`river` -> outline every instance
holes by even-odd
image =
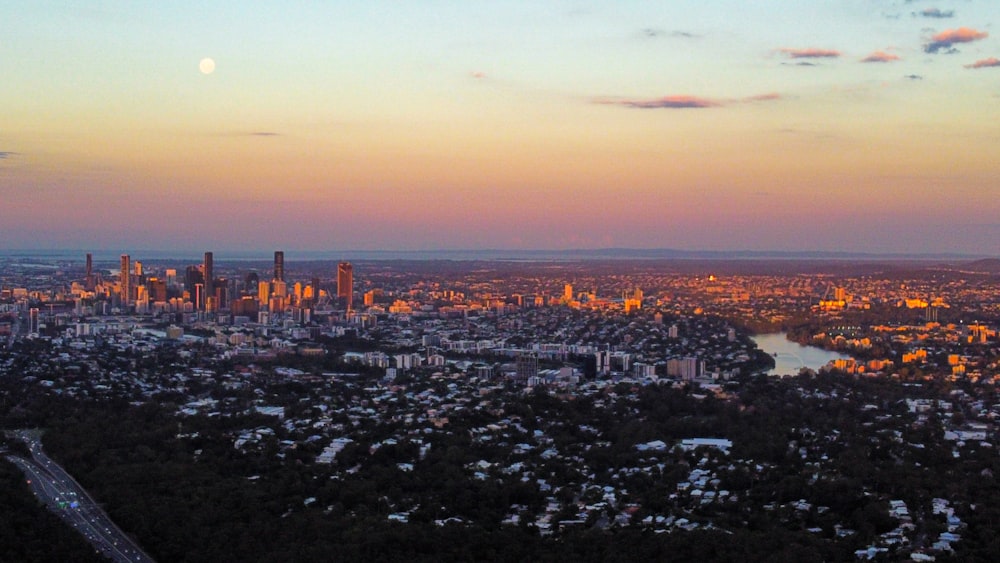
[[[769,371],[768,375],[796,375],[804,367],[817,371],[831,361],[837,359],[848,358],[848,356],[813,346],[804,346],[787,339],[785,333],[771,333],[752,337],[758,348],[773,356],[776,364],[775,368]]]

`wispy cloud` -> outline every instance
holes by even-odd
[[[925,45],[924,50],[928,53],[937,53],[941,52],[950,53],[954,53],[958,51],[952,47],[954,44],[963,43],[967,43],[983,39],[988,37],[988,32],[980,31],[971,28],[963,27],[955,29],[949,29],[936,34],[931,37],[931,41]]]
[[[757,95],[734,99],[719,99],[685,95],[673,95],[650,99],[606,98],[593,99],[594,103],[606,105],[615,105],[632,108],[643,109],[701,109],[717,107],[741,103],[749,103],[773,101],[783,99],[779,93],[765,93]]]
[[[914,74],[910,74],[905,76],[905,78],[912,80],[923,80],[923,76]]]
[[[982,59],[975,62],[971,64],[965,65],[966,68],[975,69],[987,68],[994,67],[1000,67],[1000,59],[993,57],[990,58]]]
[[[767,93],[745,97],[738,101],[745,102],[757,102],[774,101],[782,99],[781,94],[772,92],[773,93]]]
[[[698,109],[715,107],[723,105],[718,101],[707,98],[685,95],[672,95],[653,99],[610,99],[606,98],[595,100],[596,103],[603,104],[617,105],[634,108],[645,109]]]
[[[782,48],[778,51],[793,59],[814,58],[835,58],[840,57],[842,53],[837,50],[814,48],[804,48],[800,49],[790,48]]]
[[[9,158],[17,155],[17,153],[9,151],[0,151],[0,160],[8,159]]]
[[[275,132],[265,131],[257,131],[249,133],[251,136],[266,137],[271,137],[280,136],[280,134]]]
[[[475,79],[483,79],[487,78],[487,74],[485,72],[479,71],[474,71],[470,73],[470,76]]]
[[[937,8],[931,7],[932,8],[927,8],[918,12],[913,13],[914,16],[920,16],[928,18],[933,18],[942,19],[954,17],[954,11],[952,10],[943,11]]]
[[[861,62],[868,63],[885,63],[900,60],[900,56],[882,51],[876,51],[861,59]]]
[[[697,34],[681,30],[675,30],[671,31],[662,29],[649,27],[642,29],[640,33],[645,37],[650,38],[669,37],[685,39],[694,39],[702,37]]]

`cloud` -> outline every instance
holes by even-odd
[[[720,102],[711,99],[686,95],[671,95],[660,98],[643,100],[635,99],[609,100],[598,100],[597,103],[601,103],[619,105],[627,107],[643,109],[697,109],[715,107],[722,105]]]
[[[983,59],[975,62],[971,64],[965,65],[965,68],[976,69],[995,67],[1000,67],[1000,59],[993,57]]]
[[[910,74],[905,76],[905,78],[912,80],[923,80],[923,76],[914,74]]]
[[[988,37],[988,33],[965,27],[961,27],[956,29],[949,29],[936,34],[931,37],[931,41],[925,45],[924,50],[928,53],[937,53],[943,51],[946,53],[954,53],[958,51],[952,47],[957,43],[967,43],[979,40]]]
[[[743,98],[741,101],[746,102],[755,102],[770,101],[774,101],[782,99],[782,97],[779,93],[775,93],[771,92],[773,93],[768,93],[751,96]]]
[[[0,160],[8,159],[9,158],[17,155],[17,153],[9,151],[0,151]]]
[[[841,56],[841,52],[836,50],[812,48],[797,49],[789,48],[782,48],[778,51],[794,59],[809,58],[836,58]]]
[[[943,11],[937,8],[927,8],[918,12],[913,13],[914,16],[920,16],[928,18],[933,18],[942,19],[954,17],[954,11],[952,10]]]
[[[484,72],[478,71],[474,71],[470,73],[470,76],[475,79],[483,79],[487,77],[487,74]]]
[[[694,39],[702,37],[697,34],[681,30],[667,31],[662,29],[649,27],[651,28],[643,28],[640,33],[645,37],[650,38],[657,38],[666,36],[685,39]]]
[[[275,132],[263,131],[250,132],[250,136],[269,137],[280,136],[280,134]]]
[[[876,51],[861,59],[861,62],[868,63],[885,63],[900,60],[899,56],[891,53],[887,53],[883,51]]]
[[[634,99],[604,98],[593,100],[596,104],[615,105],[640,109],[700,109],[724,106],[739,103],[749,103],[773,101],[783,99],[779,93],[766,93],[737,99],[717,99],[685,95],[673,95],[651,99]]]

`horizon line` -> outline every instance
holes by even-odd
[[[334,260],[335,256],[359,258],[392,255],[421,260],[446,259],[463,256],[457,260],[491,259],[496,260],[517,260],[519,256],[536,260],[545,257],[552,260],[561,259],[676,259],[680,260],[713,259],[745,260],[750,259],[779,259],[874,260],[928,260],[959,259],[963,260],[1000,259],[1000,255],[957,251],[919,252],[888,251],[884,252],[825,250],[751,250],[747,249],[707,250],[690,250],[665,247],[612,247],[549,249],[542,248],[526,249],[493,248],[475,249],[357,249],[305,250],[287,248],[263,249],[239,250],[230,249],[214,250],[136,248],[127,250],[104,248],[85,249],[81,248],[22,248],[0,249],[0,257],[51,257],[55,255],[66,258],[78,254],[82,258],[87,254],[110,256],[133,254],[140,257],[145,253],[153,259],[194,258],[202,256],[204,252],[213,252],[218,258],[244,260],[269,259],[275,251],[307,256],[314,260]]]

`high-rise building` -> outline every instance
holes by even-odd
[[[163,280],[154,277],[148,280],[150,298],[153,303],[167,303],[167,283]]]
[[[267,305],[270,295],[270,287],[269,283],[265,281],[260,281],[262,282],[258,282],[257,288],[258,292],[258,301],[263,305]]]
[[[89,291],[93,290],[95,286],[93,276],[93,269],[92,254],[87,252],[86,257],[86,270],[85,285],[85,289]]]
[[[285,280],[284,269],[284,255],[283,251],[274,251],[274,273],[273,280],[283,281]]]
[[[538,375],[538,357],[533,353],[522,353],[517,356],[515,365],[516,369],[515,376],[515,381],[522,384],[526,384],[529,379]]]
[[[191,265],[186,268],[185,273],[184,287],[186,291],[193,295],[194,294],[195,284],[204,283],[204,278],[203,273],[199,267]]]
[[[39,332],[39,308],[29,308],[29,333],[37,335]]]
[[[337,288],[337,297],[343,300],[348,311],[352,310],[353,294],[353,267],[351,263],[347,262],[342,262],[338,264]]]
[[[131,296],[131,271],[130,256],[126,254],[122,254],[120,258],[120,271],[121,301],[123,306],[125,306],[130,302]]]
[[[564,288],[564,294],[563,299],[566,304],[568,304],[572,302],[574,298],[573,288],[572,285],[567,283]]]
[[[213,264],[213,252],[205,252],[204,255],[203,267],[204,289],[206,296],[215,296]]]

